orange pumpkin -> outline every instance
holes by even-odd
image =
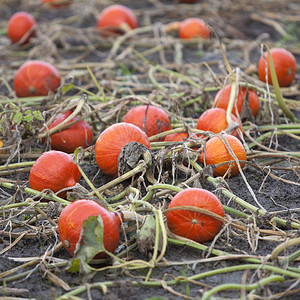
[[[41,0],[41,3],[44,5],[48,5],[50,9],[51,8],[53,9],[62,8],[66,8],[70,6],[70,4],[74,1],[70,0]]]
[[[124,24],[128,27],[132,29],[133,29],[137,28],[138,24],[137,19],[135,15],[132,10],[125,6],[121,5],[111,5],[103,10],[99,16],[97,22],[97,28],[102,30],[104,34],[105,35],[109,33],[109,32],[116,33],[122,33],[123,31],[122,27]]]
[[[83,120],[82,120],[59,132],[55,133],[50,136],[51,143],[51,147],[53,150],[57,150],[69,153],[73,153],[76,148],[81,147],[85,148],[91,145],[93,140],[93,135],[92,130],[89,124]],[[61,115],[49,126],[49,130],[53,128],[59,124],[67,118],[73,111],[66,111]],[[77,120],[79,117],[74,117],[67,123],[70,123]]]
[[[64,152],[52,150],[53,151],[44,152],[36,161],[32,167],[30,171],[29,180],[29,184],[30,188],[38,191],[42,191],[45,189],[49,189],[56,193],[65,188],[75,186],[77,182],[79,182],[81,175],[79,169],[73,161],[72,157]],[[66,198],[66,193],[65,191],[58,194],[59,197]]]
[[[226,130],[228,126],[228,123],[226,117],[226,112],[224,109],[218,108],[211,108],[202,113],[197,122],[197,124],[196,128],[200,130],[206,131],[210,131],[214,133],[219,133]],[[240,122],[237,118],[237,117],[232,114],[231,115],[231,120],[239,124],[238,128],[240,131],[241,134],[242,132],[242,126]],[[239,136],[238,130],[234,130],[230,133]]]
[[[14,14],[10,19],[8,23],[7,32],[8,36],[12,43],[16,43],[20,41],[27,33],[28,37],[23,41],[23,44],[27,43],[30,39],[30,38],[35,36],[36,32],[36,31],[32,28],[38,24],[32,15],[26,12],[21,11]]]
[[[121,216],[116,213],[109,211],[94,201],[90,200],[82,199],[73,202],[65,207],[62,211],[59,217],[58,225],[59,237],[65,248],[71,256],[75,255],[76,246],[79,240],[83,223],[88,217],[100,215],[103,222],[103,245],[106,250],[113,253],[117,247],[119,242],[119,230],[121,223]],[[100,252],[94,258],[103,258],[106,256],[105,252]],[[83,244],[83,239],[80,243]]]
[[[180,21],[179,30],[179,37],[182,39],[189,39],[199,37],[205,39],[209,39],[210,37],[210,30],[209,28],[202,19],[198,18],[188,18],[181,22]]]
[[[241,113],[244,101],[247,96],[248,100],[248,104],[253,116],[255,117],[258,113],[260,108],[260,102],[258,96],[254,91],[250,90],[248,90],[244,87],[239,87],[239,92],[238,90],[237,98],[232,110],[232,114],[236,116]],[[222,108],[226,110],[227,110],[231,92],[231,85],[227,85],[227,86],[220,90],[219,91],[216,95],[214,99],[214,102],[213,107]]]
[[[118,177],[118,158],[122,148],[129,142],[138,142],[142,144],[150,149],[150,142],[145,132],[136,126],[132,124],[123,122],[124,123],[117,123],[109,127],[102,132],[98,138],[95,145],[95,155],[97,163],[103,173],[113,177]]]
[[[223,222],[211,216],[198,212],[184,209],[180,209],[180,206],[192,206],[210,211],[224,218],[224,209],[219,199],[212,193],[206,190],[198,188],[190,188],[181,191],[174,196],[167,209],[178,207],[177,209],[166,212],[167,223],[169,230],[174,234],[202,243],[210,241],[217,235],[222,227]]]
[[[201,154],[200,158],[200,162],[206,165],[216,165],[221,163],[225,163],[224,165],[217,167],[214,171],[214,176],[221,176],[225,175],[228,170],[229,170],[228,176],[235,176],[239,174],[239,169],[236,163],[226,147],[223,142],[219,137],[215,136],[205,143],[205,151]],[[246,152],[242,144],[239,139],[234,136],[225,134],[223,136],[229,144],[233,152],[236,156],[239,161],[246,161]],[[243,162],[239,162],[242,169],[245,164]],[[229,163],[229,161],[234,161],[234,162]]]
[[[171,123],[169,117],[165,111],[157,107],[149,105],[141,105],[132,108],[128,111],[124,117],[123,122],[131,123],[137,126],[144,131],[147,135],[149,137],[171,129]],[[158,141],[159,139],[154,140]]]
[[[297,65],[296,60],[293,54],[289,51],[285,49],[281,48],[274,48],[269,50],[273,60],[275,71],[278,81],[280,87],[286,87],[290,86],[294,79],[296,73]],[[268,53],[264,52],[264,57],[261,57],[258,63],[258,76],[261,81],[266,82],[266,71],[265,60],[267,61],[268,71],[268,83],[272,85],[272,80],[271,76]]]
[[[186,132],[179,132],[181,133],[176,133],[170,134],[166,136],[165,135],[164,141],[167,142],[179,142],[187,140],[188,136],[188,133]]]
[[[14,89],[18,97],[44,96],[48,95],[50,91],[54,92],[60,85],[60,76],[57,69],[52,65],[48,63],[43,61],[34,60],[24,63],[17,71],[14,80]]]

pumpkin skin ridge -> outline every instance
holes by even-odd
[[[187,210],[182,210],[179,208],[178,210],[170,211],[166,213],[168,229],[172,232],[181,236],[186,237],[200,243],[210,241],[221,229],[223,222],[201,213]],[[211,211],[223,217],[224,217],[224,209],[219,199],[213,194],[207,190],[196,188],[190,188],[180,192],[174,196],[169,205],[168,208],[172,208],[186,205],[198,207]],[[195,219],[199,222],[196,224],[192,224],[192,219]],[[185,222],[182,220],[186,220],[190,218],[190,222]]]
[[[100,214],[104,225],[103,234],[103,244],[106,250],[113,253],[117,247],[119,242],[119,228],[121,224],[119,216],[107,210],[99,204],[91,200],[84,199],[80,199],[73,202],[63,209],[59,218],[59,237],[61,241],[66,240],[71,244],[69,248],[65,247],[65,248],[71,256],[74,256],[76,245],[79,239],[81,230],[84,220],[87,220],[89,216],[97,216]],[[102,258],[106,256],[105,252],[100,252],[94,258]],[[75,203],[75,206],[67,207]],[[81,246],[83,243],[83,238],[81,241]],[[80,218],[75,216],[79,214]]]

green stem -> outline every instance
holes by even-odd
[[[213,288],[207,292],[203,294],[202,300],[208,300],[213,294],[226,290],[239,290],[244,289],[247,291],[255,290],[260,288],[272,282],[276,281],[281,283],[284,282],[284,277],[279,275],[272,275],[270,276],[262,279],[257,282],[252,284],[248,284],[244,285],[245,284],[236,284],[232,283],[219,285]]]
[[[279,135],[284,135],[285,133],[285,132],[294,134],[298,134],[299,136],[300,132],[300,129],[290,129],[292,130],[277,131],[276,134]],[[274,134],[274,132],[267,132],[259,136],[256,140],[257,142],[262,141],[267,138]],[[255,143],[251,143],[248,145],[249,149],[250,149],[257,145]]]
[[[255,270],[259,269],[263,269],[267,270],[295,278],[300,278],[300,274],[267,265],[255,264],[245,264],[247,265],[234,266],[210,271],[191,276],[187,278],[182,276],[176,279],[168,281],[163,281],[167,285],[174,285],[182,282],[184,283],[188,280],[197,280],[208,277],[212,276],[226,273],[230,272],[241,271],[249,269],[253,269]],[[63,300],[67,299],[71,296],[74,296],[86,291],[87,287],[85,284],[61,296],[56,300]],[[132,286],[136,286],[161,287],[163,283],[160,281],[145,281],[141,282],[135,281],[131,281]],[[109,287],[116,286],[117,283],[110,281],[100,283],[104,286]],[[94,288],[99,286],[97,282],[88,286],[91,288]]]
[[[0,171],[9,169],[13,169],[31,166],[36,162],[34,161],[25,161],[27,162],[18,163],[14,163],[6,165],[4,165],[0,166]]]
[[[57,132],[66,124],[70,121],[80,112],[86,101],[86,97],[82,95],[81,99],[80,99],[78,104],[74,111],[64,120],[60,123],[54,127],[48,130],[41,133],[37,136],[37,139],[45,138],[48,134],[49,136]]]
[[[30,206],[34,203],[27,201],[23,202],[16,203],[5,205],[2,207],[2,209],[7,210],[13,208],[17,208],[25,206]],[[44,207],[48,206],[48,203],[36,203],[36,206],[40,207]]]
[[[185,81],[196,88],[201,90],[203,87],[188,77],[184,75],[174,71],[170,70],[167,69],[160,66],[161,65],[157,65],[153,68],[156,70],[158,70],[164,73],[169,74],[170,74]]]
[[[97,190],[95,187],[86,175],[78,163],[76,163],[77,166],[82,176],[85,180],[89,186],[100,200],[106,202],[107,205],[109,206],[107,203],[107,202]]]
[[[270,70],[271,74],[272,82],[273,86],[276,96],[279,105],[288,118],[293,122],[295,122],[295,118],[293,114],[290,110],[286,105],[284,101],[278,81],[276,74],[276,73],[273,60],[269,47],[265,44],[264,45],[266,48],[268,53],[269,65]]]
[[[42,195],[40,196],[44,198],[43,199],[51,200],[63,204],[70,204],[70,202],[66,200],[61,198],[54,194],[43,194],[39,191],[29,188],[23,188],[24,191],[32,195]],[[1,182],[0,180],[0,186],[11,189],[16,188],[16,185],[11,183],[5,182]]]

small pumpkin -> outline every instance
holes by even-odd
[[[235,176],[239,174],[239,169],[236,163],[223,142],[217,135],[206,142],[205,147],[205,151],[201,154],[200,158],[200,162],[206,165],[216,165],[221,163],[225,163],[225,164],[216,168],[214,171],[214,176],[223,176],[229,171],[227,176],[231,176],[231,177]],[[223,136],[229,144],[233,152],[236,156],[240,163],[241,168],[245,167],[244,166],[244,162],[241,161],[246,161],[246,152],[243,145],[238,138],[234,136],[225,134]],[[230,161],[234,161],[235,162],[226,163]]]
[[[214,133],[219,133],[226,130],[228,126],[228,123],[226,117],[226,112],[224,109],[218,108],[211,108],[202,113],[197,122],[197,124],[196,128],[200,130],[206,131],[210,131]],[[243,132],[241,123],[237,118],[237,117],[232,114],[231,113],[231,118],[234,122],[239,124],[238,128],[241,134]],[[230,133],[239,136],[239,132],[235,129]]]
[[[59,217],[58,226],[59,237],[65,248],[72,257],[75,255],[76,246],[79,240],[83,222],[91,216],[95,216],[100,215],[103,222],[103,245],[106,250],[113,253],[117,247],[119,242],[119,230],[122,217],[117,213],[111,212],[106,209],[94,201],[85,199],[77,200],[66,206],[62,211]],[[105,252],[100,252],[94,257],[100,259],[106,256]]]
[[[297,67],[297,63],[295,58],[293,54],[289,51],[283,48],[273,48],[269,50],[273,60],[275,71],[278,81],[279,87],[287,87],[291,85],[294,79],[296,72]],[[268,76],[267,80],[269,84],[272,84],[272,80],[269,62],[268,52],[266,51],[263,56],[260,57],[258,64],[258,76],[261,81],[266,82],[266,70],[265,59],[267,63]]]
[[[42,191],[45,189],[49,189],[56,193],[65,188],[75,186],[79,181],[81,177],[80,171],[69,154],[60,151],[50,150],[52,151],[45,152],[38,158],[32,167],[30,171],[29,180],[29,186],[33,189],[38,191]],[[66,192],[59,192],[58,196],[65,198],[66,196]]]
[[[131,123],[137,126],[144,131],[147,135],[149,137],[171,129],[171,123],[169,117],[165,111],[160,108],[150,105],[141,105],[132,108],[128,111],[124,117],[123,122]],[[154,141],[160,140],[159,138]]]
[[[135,15],[132,10],[125,6],[121,5],[112,5],[105,8],[100,14],[97,21],[97,28],[101,30],[104,35],[111,33],[124,33],[124,27],[131,29],[134,29],[138,27],[137,19]]]
[[[246,97],[248,98],[248,105],[251,110],[252,114],[254,117],[258,114],[260,107],[260,102],[258,96],[253,90],[249,90],[248,91],[246,87],[239,87],[237,98],[232,110],[232,114],[236,116],[241,113]],[[213,107],[222,108],[226,110],[227,110],[231,92],[231,85],[226,85],[223,89],[219,90],[214,99],[214,102]]]
[[[73,1],[71,0],[41,0],[41,4],[43,5],[47,5],[48,7],[52,9],[65,8],[69,7],[70,5]]]
[[[54,66],[49,63],[43,61],[35,60],[24,62],[17,71],[15,75],[14,82],[14,88],[15,92],[18,97],[44,96],[48,95],[50,91],[54,92],[60,85],[60,76],[58,70]]]
[[[167,211],[166,215],[167,225],[170,231],[175,234],[195,241],[200,243],[209,242],[218,234],[222,227],[223,222],[211,216],[195,211],[183,209],[180,209],[180,206],[192,206],[210,211],[224,218],[224,209],[219,199],[212,193],[204,189],[196,188],[190,188],[178,192],[172,199],[167,209],[179,207],[178,209]]]
[[[93,140],[93,135],[92,130],[89,124],[83,120],[82,120],[63,130],[53,134],[50,136],[51,144],[51,149],[56,150],[62,151],[68,153],[73,153],[76,148],[80,147],[85,148],[91,145]],[[72,111],[66,111],[56,119],[54,121],[49,127],[49,130],[55,127],[71,115]],[[74,122],[74,121],[78,120],[78,117],[73,117],[68,123]]]
[[[182,142],[187,140],[188,138],[188,133],[186,132],[178,132],[180,133],[176,133],[170,134],[166,136],[165,135],[164,141],[167,142]]]
[[[210,37],[210,30],[209,28],[202,19],[198,18],[188,18],[180,22],[179,29],[179,37],[182,39],[190,39],[198,37],[205,39],[209,39]]]
[[[33,16],[27,12],[21,11],[16,13],[9,19],[7,30],[7,34],[12,43],[16,43],[20,41],[25,35],[29,35],[22,42],[22,44],[25,44],[29,42],[30,38],[34,37],[36,34],[36,32],[34,28],[37,24],[37,23]]]
[[[126,123],[117,123],[105,129],[99,136],[96,142],[95,147],[95,155],[97,163],[102,172],[110,176],[114,177],[118,177],[118,158],[122,148],[130,142],[138,142],[150,149],[150,142],[145,132],[144,132],[138,127],[130,123]]]

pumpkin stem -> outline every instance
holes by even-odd
[[[29,93],[31,94],[35,94],[36,92],[36,88],[34,86],[30,86],[29,89]]]

